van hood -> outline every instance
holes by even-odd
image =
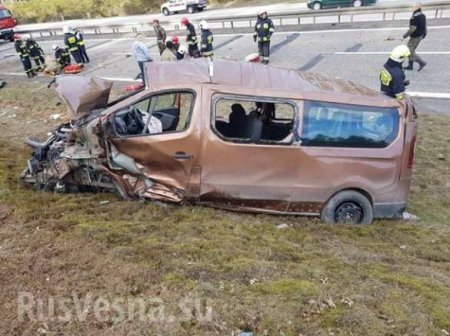
[[[98,109],[106,108],[108,103],[110,93],[112,88],[113,82],[99,78],[80,76],[61,76],[56,79],[56,91],[60,97],[66,104],[72,119],[78,119],[91,113],[91,111]]]

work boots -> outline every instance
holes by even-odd
[[[419,67],[418,72],[419,72],[425,67],[427,63],[422,60],[419,60],[418,63],[419,63]]]

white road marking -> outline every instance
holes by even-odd
[[[406,93],[411,96],[414,97],[426,98],[445,99],[450,99],[450,93],[441,93],[423,92],[409,92],[407,91]]]
[[[385,55],[385,54],[389,55],[392,51],[371,51],[363,52],[365,51],[361,52],[333,52],[334,55]],[[450,51],[421,51],[417,53],[419,54],[428,55],[450,55]]]

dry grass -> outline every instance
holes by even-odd
[[[45,122],[48,108],[59,111],[51,91],[41,92],[41,102],[28,103],[29,86],[13,87],[0,91],[1,111],[10,108],[13,99],[20,98],[20,118],[1,118],[0,154],[0,335],[35,335],[46,331],[60,335],[228,335],[238,330],[252,330],[258,335],[443,335],[443,329],[450,332],[450,202],[449,139],[450,116],[423,116],[421,120],[414,185],[409,210],[422,218],[420,222],[378,221],[368,227],[330,226],[321,224],[317,219],[238,214],[199,207],[163,206],[151,203],[125,202],[110,194],[88,194],[66,195],[35,192],[19,185],[17,178],[29,154],[20,141],[20,125],[27,125],[25,131],[44,134],[51,121]],[[189,293],[208,300],[213,309],[212,322],[200,322],[193,318],[182,322],[116,321],[112,317],[99,322],[90,310],[85,321],[20,321],[17,316],[17,296],[19,291],[30,291],[37,297],[71,297],[72,293],[113,298],[159,298],[165,302],[167,309],[176,312],[179,301]],[[279,223],[289,224],[288,229],[276,229]],[[110,203],[100,205],[106,199]]]

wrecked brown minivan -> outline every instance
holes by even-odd
[[[112,103],[106,102],[112,84],[99,79],[83,77],[58,78],[57,89],[72,111],[74,120],[57,128],[45,143],[28,140],[34,152],[21,179],[44,190],[69,191],[115,191],[127,199],[148,199],[179,203],[200,204],[235,210],[281,214],[319,215],[326,223],[346,223],[369,224],[373,218],[397,218],[404,211],[410,186],[417,126],[414,108],[408,98],[402,102],[384,96],[377,92],[353,83],[312,74],[249,63],[220,60],[214,61],[214,76],[210,77],[208,63],[202,59],[172,63],[151,62],[146,71],[149,86],[140,92]],[[77,95],[68,96],[76,86]]]

